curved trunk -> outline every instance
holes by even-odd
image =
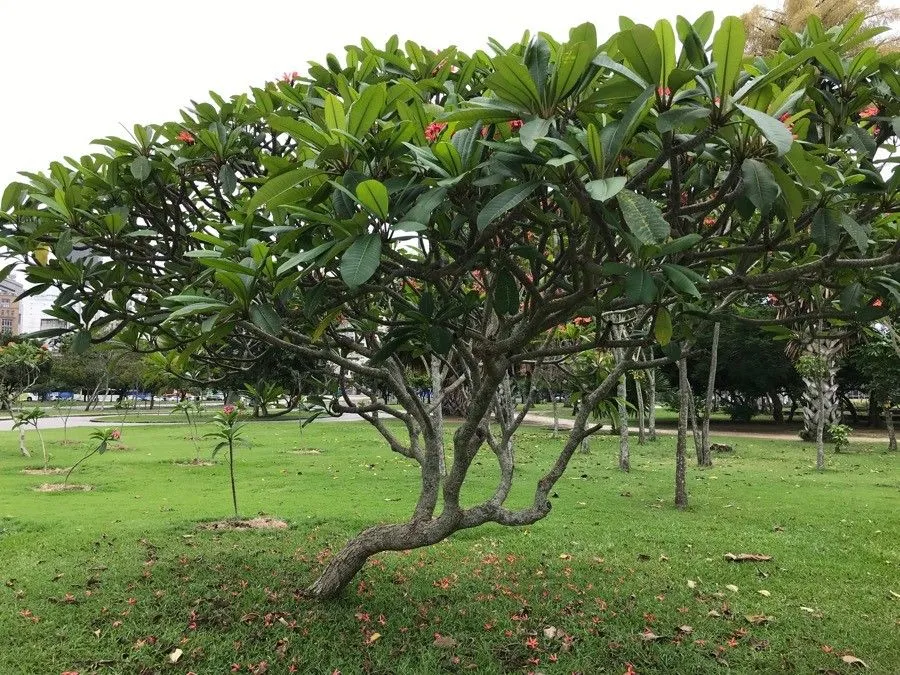
[[[715,387],[718,356],[718,348],[720,332],[720,322],[714,324],[710,358],[709,373],[704,410],[704,416],[701,433],[701,448],[699,465],[705,467],[712,467],[712,462],[710,448],[710,420],[712,412]]]

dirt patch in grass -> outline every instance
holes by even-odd
[[[323,450],[316,448],[297,448],[289,451],[294,454],[305,455],[316,455],[323,454]]]
[[[279,519],[268,517],[257,517],[252,519],[242,520],[229,519],[225,520],[203,523],[198,526],[200,529],[211,530],[233,530],[256,529],[288,529],[288,522]]]
[[[217,463],[210,461],[202,460],[198,460],[194,460],[186,461],[177,461],[173,463],[177,466],[184,467],[206,467],[213,466]]]
[[[73,484],[51,483],[45,483],[34,488],[35,491],[52,493],[50,492],[86,491],[90,491],[94,489],[94,486],[85,484]]]
[[[50,468],[46,469],[42,468],[25,468],[21,472],[26,475],[58,475],[66,473],[69,470],[66,468]]]

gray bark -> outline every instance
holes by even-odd
[[[712,467],[712,462],[710,448],[710,419],[712,414],[718,356],[718,347],[720,332],[720,325],[718,322],[714,324],[710,358],[709,373],[705,402],[704,416],[701,433],[701,457],[700,466],[707,467]]]
[[[686,360],[681,358],[678,362],[679,384],[679,411],[676,450],[675,477],[675,506],[679,509],[685,509],[689,503],[686,489],[686,450],[690,392],[688,382]]]
[[[617,394],[619,399],[618,403],[619,421],[619,468],[626,472],[630,472],[629,431],[627,405],[626,399],[627,395],[627,383],[626,376],[622,375],[619,379]]]
[[[825,389],[826,383],[823,378],[817,378],[818,400],[818,409],[816,418],[815,437],[817,452],[817,460],[816,467],[818,471],[823,471],[825,467],[824,434],[826,415],[826,404]]]
[[[656,369],[654,368],[647,371],[649,395],[648,408],[648,436],[650,441],[657,441],[656,424]],[[653,359],[652,352],[649,358]]]
[[[643,380],[635,379],[635,388],[637,407],[638,441],[638,445],[644,445],[646,442],[646,426],[643,391]]]
[[[440,402],[443,390],[443,380],[444,376],[442,372],[440,359],[436,356],[432,355],[430,358],[430,369],[432,389],[432,401]],[[435,433],[439,438],[443,439],[444,430],[442,405],[438,404],[433,406],[432,415],[435,428]],[[443,444],[442,442],[438,456],[438,460],[439,472],[441,476],[446,476],[446,459]]]
[[[698,466],[702,466],[702,456],[701,458],[702,446],[701,437],[698,425],[694,393],[688,379],[686,383],[688,411],[690,427],[692,434],[697,462]],[[687,366],[685,363],[685,372],[687,372]]]
[[[893,413],[892,409],[888,408],[885,414],[885,420],[889,438],[889,442],[888,451],[896,452],[898,448],[893,417]]]
[[[553,427],[552,438],[556,438],[558,436],[559,426],[559,422],[558,405],[555,394],[551,393],[552,402],[553,422]]]

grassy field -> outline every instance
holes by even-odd
[[[313,604],[297,595],[349,536],[373,522],[400,520],[410,513],[417,491],[417,471],[361,423],[316,423],[300,434],[294,424],[258,423],[246,430],[254,447],[238,451],[236,472],[241,515],[271,514],[289,522],[289,530],[207,531],[197,524],[229,516],[228,466],[180,466],[195,454],[185,426],[126,428],[121,448],[92,457],[71,478],[96,487],[88,493],[40,493],[33,487],[62,477],[26,475],[21,470],[40,462],[18,457],[14,433],[0,433],[0,673],[334,673],[538,672],[549,673],[775,673],[854,672],[842,659],[861,658],[873,673],[900,673],[900,518],[900,457],[882,453],[883,443],[856,443],[851,453],[828,456],[828,471],[814,472],[814,449],[807,443],[732,439],[736,452],[717,458],[713,470],[689,471],[690,508],[683,513],[672,509],[673,438],[632,449],[633,472],[627,476],[616,469],[616,438],[594,438],[590,455],[577,455],[553,496],[553,511],[546,520],[523,530],[491,526],[462,533],[430,549],[380,555],[371,561],[344,596],[327,604]],[[559,445],[544,429],[532,428],[517,435],[519,489],[510,498],[518,504],[529,500],[529,487]],[[489,492],[497,472],[491,454],[477,457],[466,498],[471,501]],[[88,446],[58,444],[62,431],[45,431],[55,466],[69,466]],[[734,564],[723,560],[725,552],[769,554],[772,562]],[[69,437],[85,440],[89,429],[78,428]]]

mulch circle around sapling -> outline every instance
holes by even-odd
[[[48,493],[61,492],[82,492],[94,490],[94,486],[86,484],[74,484],[52,483],[45,483],[33,488],[35,491]]]
[[[220,531],[235,530],[258,529],[287,529],[289,526],[286,521],[274,518],[266,517],[257,517],[252,519],[242,520],[238,520],[230,519],[218,521],[202,523],[198,525],[199,529]]]
[[[323,454],[323,450],[316,448],[298,448],[288,451],[294,454],[305,455],[316,455]]]

